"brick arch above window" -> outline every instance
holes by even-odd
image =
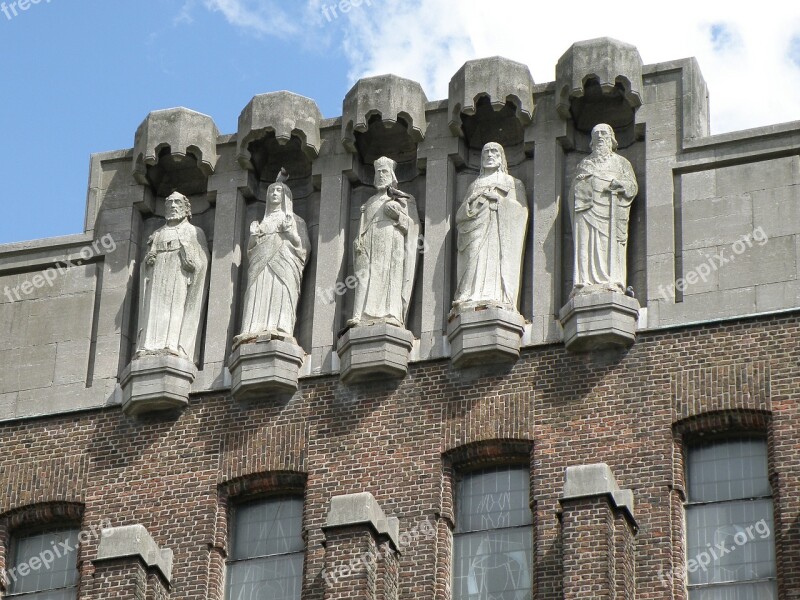
[[[530,467],[533,463],[534,442],[529,440],[511,439],[494,439],[469,443],[453,448],[442,454],[443,483],[440,514],[450,522],[451,530],[455,524],[454,501],[454,486],[457,473],[465,473],[498,466],[523,465]]]
[[[236,478],[218,485],[218,505],[215,539],[215,546],[227,554],[228,542],[230,508],[234,504],[277,496],[304,496],[308,477],[306,473],[291,471],[270,471]]]
[[[729,438],[733,436],[747,435],[764,436],[769,440],[769,435],[772,418],[771,411],[732,408],[707,412],[682,419],[673,424],[673,442],[674,446],[673,457],[672,488],[680,495],[681,501],[686,501],[685,462],[685,450],[688,445],[716,438]]]

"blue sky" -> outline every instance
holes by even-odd
[[[549,13],[529,0],[461,0],[362,0],[347,13],[331,19],[333,0],[127,0],[42,0],[23,11],[6,0],[5,12],[0,4],[0,185],[0,244],[82,232],[90,153],[131,147],[137,127],[149,111],[181,105],[211,115],[223,133],[235,132],[239,112],[255,94],[286,89],[315,99],[326,117],[339,116],[344,95],[358,77],[390,71],[420,81],[431,99],[444,98],[450,77],[467,59],[498,54],[529,64],[537,83],[553,80],[556,61],[572,42],[606,34],[637,45],[646,64],[696,55],[712,92],[712,129],[716,132],[800,119],[796,90],[800,84],[800,8],[781,8],[780,19],[764,2],[758,14],[747,14],[726,3],[690,4],[692,18],[675,3],[675,16],[661,17],[657,29],[640,11],[629,15],[593,13],[598,4],[585,2],[583,21],[568,21],[561,10]]]

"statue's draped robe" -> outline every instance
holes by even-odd
[[[148,254],[155,254],[155,263],[149,266],[145,260],[141,270],[141,303],[139,321],[140,325],[138,338],[137,353],[141,354],[167,352],[194,361],[202,308],[205,300],[206,288],[206,276],[209,260],[208,250],[204,233],[186,220],[175,226],[166,225],[154,233],[148,241]],[[195,265],[194,272],[185,268],[187,260]]]
[[[457,250],[457,284],[455,304],[488,302],[504,305],[513,310],[517,309],[519,295],[523,255],[528,219],[524,184],[520,180],[499,171],[479,178],[471,184],[456,214],[456,224],[458,233]],[[497,210],[491,210],[491,203],[484,195],[494,191],[501,199],[497,202]]]
[[[613,153],[607,156],[591,155],[579,163],[570,193],[573,232],[575,249],[574,282],[576,288],[591,286],[603,286],[621,291],[626,290],[627,272],[626,264],[629,217],[632,202],[638,192],[637,182],[631,164],[623,157]],[[612,194],[606,189],[614,178],[624,186],[615,196],[612,224]],[[615,242],[612,248],[612,225]]]
[[[286,213],[278,211],[269,215],[258,226],[257,232],[251,236],[249,252],[248,283],[245,295],[242,329],[242,335],[276,334],[286,337],[292,337],[294,333],[296,314],[301,288],[303,271],[310,253],[310,245],[305,222],[299,217],[293,214],[300,240],[300,246],[293,245],[286,234],[278,231],[279,225],[284,221]]]
[[[404,326],[410,303],[417,258],[417,248],[419,233],[419,220],[415,201],[412,196],[401,200],[392,200],[385,191],[370,198],[363,207],[357,236],[354,245],[354,267],[357,280],[353,314],[353,321],[383,321],[399,326]],[[401,214],[398,222],[386,214],[384,208],[390,202],[399,208]]]

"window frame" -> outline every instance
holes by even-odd
[[[770,479],[771,459],[767,432],[739,431],[730,431],[708,435],[695,435],[683,440],[683,474],[685,491],[683,504],[684,524],[684,567],[687,598],[695,591],[712,590],[716,588],[731,588],[774,581],[775,598],[779,598],[779,573],[777,557],[777,533],[775,529],[775,492]],[[689,583],[689,561],[693,559],[689,554],[689,513],[692,508],[707,506],[721,506],[736,503],[753,503],[766,500],[771,501],[772,522],[770,524],[771,535],[775,558],[775,576],[736,581],[693,584]],[[738,442],[741,441],[757,441],[764,444],[766,460],[766,470],[765,474],[770,494],[766,495],[709,501],[692,501],[690,494],[691,483],[690,456],[695,449]]]
[[[530,580],[529,596],[533,599],[535,591],[535,543],[536,539],[535,530],[536,516],[532,507],[533,499],[532,495],[533,489],[530,479],[531,475],[530,461],[519,458],[514,458],[510,460],[485,462],[481,461],[455,468],[453,472],[452,483],[452,562],[450,584],[452,597],[456,599],[456,581],[458,577],[456,570],[457,562],[455,556],[456,538],[460,536],[468,536],[478,533],[516,531],[527,530],[530,536],[530,563],[528,564]],[[525,504],[530,514],[530,522],[526,524],[503,527],[463,530],[459,525],[459,506],[462,500],[459,493],[463,481],[469,477],[491,472],[500,469],[524,471],[527,475],[527,495]]]
[[[302,598],[304,582],[304,575],[307,564],[307,541],[305,527],[305,497],[303,491],[297,489],[289,490],[257,495],[249,494],[232,499],[228,509],[228,529],[226,542],[227,550],[225,561],[225,574],[223,590],[223,597],[227,600],[231,599],[231,582],[229,576],[231,566],[245,564],[251,561],[257,561],[267,559],[279,559],[287,557],[302,555],[302,567],[299,583]],[[232,558],[237,528],[237,513],[244,507],[279,501],[291,500],[299,503],[301,508],[301,514],[299,538],[302,542],[302,548],[297,551],[246,557],[248,558]]]
[[[9,576],[3,595],[4,598],[30,598],[37,594],[67,590],[73,590],[75,599],[79,598],[80,590],[80,563],[79,559],[82,546],[80,535],[82,531],[80,523],[59,520],[51,522],[34,523],[27,526],[23,525],[11,531],[7,537],[7,563],[6,574],[18,568],[16,555],[19,551],[19,544],[21,540],[32,537],[69,531],[75,533],[76,544],[73,552],[74,558],[75,581],[73,585],[22,592],[12,592],[14,583]]]

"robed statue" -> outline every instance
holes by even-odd
[[[206,291],[206,277],[209,261],[209,255],[205,236],[202,230],[189,222],[191,215],[191,204],[189,199],[176,191],[166,199],[166,224],[155,232],[147,241],[147,252],[141,271],[141,299],[136,357],[150,355],[171,354],[194,362],[202,309],[205,301]]]
[[[625,292],[627,281],[627,253],[629,218],[632,203],[638,192],[636,177],[629,161],[616,153],[617,143],[613,129],[608,124],[598,124],[593,128],[591,136],[591,153],[579,163],[569,195],[569,202],[575,251],[574,260],[574,284],[572,295],[605,291]]]
[[[275,181],[267,190],[267,204],[264,219],[251,223],[248,250],[248,280],[245,295],[241,335],[236,338],[235,342],[243,342],[265,337],[285,339],[293,339],[298,304],[303,274],[311,249],[305,221],[294,213],[292,192],[285,182],[289,176],[283,168]]]
[[[482,150],[480,175],[469,187],[456,213],[457,243],[457,285],[453,309],[454,313],[484,305],[492,305],[514,311],[518,310],[523,254],[529,214],[526,202],[526,191],[523,183],[509,174],[504,149],[499,143],[487,143]]]
[[[360,222],[354,243],[354,264],[356,281],[353,316],[347,325],[356,326],[377,323],[386,323],[399,327],[404,327],[410,303],[417,259],[420,224],[414,197],[397,189],[398,181],[395,173],[396,162],[383,156],[375,161],[375,175],[374,186],[378,190],[361,208]]]

